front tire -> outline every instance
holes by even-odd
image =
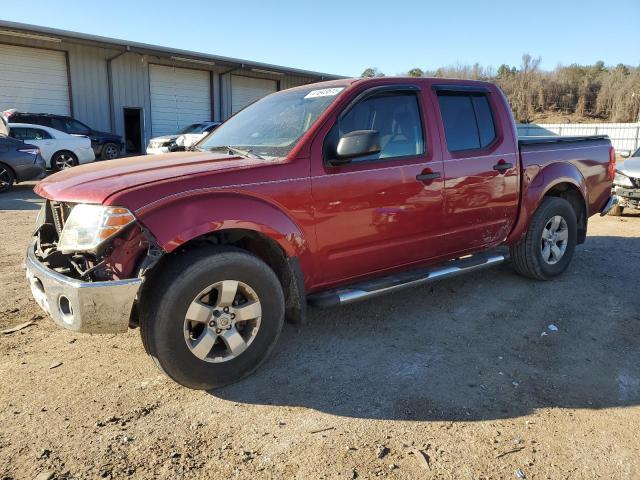
[[[105,143],[102,148],[101,155],[102,159],[107,160],[112,160],[118,157],[120,153],[120,148],[116,144],[112,143]]]
[[[565,271],[571,261],[577,242],[577,223],[576,214],[569,202],[562,198],[556,197],[545,197],[535,212],[525,236],[518,244],[510,247],[510,254],[513,266],[517,273],[530,278],[540,280],[549,280],[559,275]]]
[[[0,193],[2,193],[11,190],[15,182],[15,176],[11,168],[3,164],[0,164]]]
[[[194,250],[175,257],[154,276],[149,279],[142,294],[140,313],[140,324],[142,339],[146,350],[165,374],[178,383],[188,388],[208,390],[236,382],[255,371],[269,355],[276,343],[282,329],[284,318],[284,297],[281,285],[273,270],[258,258],[240,249],[225,247],[223,248]]]

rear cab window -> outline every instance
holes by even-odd
[[[489,147],[497,137],[494,119],[490,104],[486,94],[474,92],[452,92],[445,91],[437,93],[446,138],[447,148],[450,152],[461,152],[471,150],[481,150]]]

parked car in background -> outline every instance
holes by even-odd
[[[616,170],[616,174],[614,180],[614,192],[618,199],[618,204],[612,208],[609,215],[618,216],[622,215],[625,208],[640,209],[640,148],[633,152]]]
[[[150,140],[146,150],[146,154],[156,154],[187,150],[189,148],[194,145],[209,133],[221,125],[221,122],[210,122],[206,121],[189,125],[176,134],[172,135],[167,135],[153,138]]]
[[[58,171],[78,165],[95,161],[95,156],[89,137],[68,134],[58,130],[40,125],[17,123],[10,123],[10,136],[14,138],[39,148],[47,168]]]
[[[45,163],[38,148],[32,145],[28,145],[9,136],[10,130],[4,118],[0,114],[0,193],[10,190],[14,184],[19,182],[39,179],[45,176]]]
[[[100,158],[106,160],[117,158],[123,149],[124,143],[121,137],[111,133],[98,131],[69,116],[39,113],[25,113],[10,110],[5,113],[10,123],[24,123],[41,125],[46,126],[71,135],[79,135],[89,137],[95,155],[94,158]]]
[[[616,154],[607,136],[519,138],[507,99],[495,84],[477,81],[418,78],[342,79],[269,94],[241,111],[196,145],[194,151],[136,158],[57,173],[40,182],[34,191],[46,199],[24,261],[34,298],[58,325],[80,333],[118,333],[139,325],[145,349],[168,376],[185,386],[206,390],[232,383],[255,371],[273,349],[285,320],[303,322],[307,303],[322,307],[342,305],[496,265],[510,258],[517,273],[536,280],[551,280],[567,270],[577,246],[587,240],[588,217],[607,213],[616,200],[611,196]],[[488,274],[484,282],[488,297],[500,296]],[[349,310],[331,314],[348,320]]]

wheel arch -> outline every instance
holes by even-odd
[[[587,227],[587,213],[588,209],[586,199],[579,186],[572,182],[562,181],[554,184],[547,189],[542,197],[557,197],[562,198],[568,201],[572,207],[576,215],[578,231],[577,242],[579,244],[583,243],[586,239]]]
[[[556,162],[548,165],[539,171],[535,177],[529,180],[527,184],[523,185],[519,217],[505,244],[512,245],[520,241],[525,234],[536,211],[545,197],[552,196],[564,198],[573,206],[578,222],[578,243],[583,243],[586,237],[588,218],[588,194],[585,180],[576,166],[566,162]]]
[[[174,256],[195,248],[209,248],[213,251],[216,246],[234,246],[257,256],[274,270],[285,292],[286,314],[289,321],[299,323],[303,321],[306,311],[305,282],[304,274],[310,262],[309,245],[301,228],[282,210],[269,202],[248,196],[231,193],[218,194],[184,198],[141,213],[138,220],[154,234],[165,253],[163,262],[168,261]]]

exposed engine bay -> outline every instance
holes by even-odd
[[[34,232],[36,257],[49,268],[68,277],[85,281],[101,281],[118,280],[140,276],[157,262],[163,253],[152,234],[137,223],[132,223],[100,244],[94,251],[88,252],[62,253],[59,248],[59,240],[65,224],[75,204],[58,202],[47,200],[39,214],[36,231]]]

